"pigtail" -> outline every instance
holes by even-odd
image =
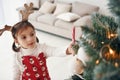
[[[36,40],[39,44],[39,40],[38,37],[36,37]]]
[[[7,31],[11,31],[11,28],[13,27],[6,25],[5,25],[3,29],[0,29],[0,37],[3,33],[3,32]]]
[[[18,52],[20,51],[20,47],[16,46],[15,42],[14,41],[12,47],[13,51]]]

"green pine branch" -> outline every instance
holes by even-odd
[[[113,14],[114,13],[116,16],[120,17],[120,0],[109,0],[109,5],[108,3],[109,8]]]
[[[115,15],[117,20],[116,21],[120,26],[120,0],[109,0],[109,1],[108,5],[110,10],[113,15]]]
[[[80,39],[80,46],[83,47],[86,53],[90,58],[91,59],[87,62],[86,63],[87,65],[84,72],[84,76],[85,80],[105,80],[98,77],[97,79],[97,76],[103,77],[102,78],[107,76],[108,75],[104,76],[102,75],[107,74],[109,74],[107,73],[111,71],[107,69],[106,68],[105,72],[102,72],[101,70],[103,70],[104,67],[106,62],[102,58],[100,55],[101,48],[105,45],[111,43],[111,41],[112,41],[117,38],[108,38],[108,31],[111,35],[112,32],[112,34],[116,34],[120,31],[118,30],[117,32],[118,27],[119,27],[117,23],[116,23],[114,18],[109,16],[105,16],[97,13],[95,14],[93,14],[92,17],[93,29],[92,29],[89,27],[85,26],[81,27],[82,29],[82,34],[83,34],[81,38]],[[96,65],[96,60],[99,60],[100,62],[100,64],[105,64],[103,65]],[[96,67],[102,68],[100,69],[100,71],[97,71]],[[111,69],[115,70],[114,68],[110,66],[109,68],[113,68]],[[112,65],[114,64],[109,64]],[[116,42],[118,43],[118,41]],[[120,45],[116,45],[118,46]]]
[[[94,70],[94,80],[119,80],[120,79],[119,74],[115,74],[117,73],[120,73],[120,70],[113,65],[109,63],[104,61],[105,62],[101,62],[98,66],[97,64]]]
[[[114,17],[102,15],[102,14],[97,13],[92,15],[92,20],[93,26],[95,29],[96,30],[101,34],[102,33],[102,35],[105,35],[108,28],[110,31],[110,32],[115,33],[116,33],[116,31],[119,26],[116,22]],[[101,31],[102,31],[103,32],[101,32]]]

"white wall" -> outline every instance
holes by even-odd
[[[0,25],[5,24],[4,23],[4,15],[2,3],[2,0],[0,0]],[[0,27],[1,27],[2,26],[0,26]]]
[[[54,0],[57,1],[61,1],[68,2],[72,2],[77,1],[86,3],[99,6],[100,8],[100,12],[104,14],[108,14],[109,16],[110,13],[108,9],[107,3],[108,5],[108,0]]]
[[[3,9],[4,13],[3,11],[4,15],[5,24],[12,25],[13,25],[17,22],[19,21],[19,16],[18,11],[16,11],[17,8],[23,6],[23,5],[25,1],[26,0],[2,0],[3,4]]]
[[[87,3],[95,5],[103,6],[107,4],[105,3],[108,3],[108,0],[54,0],[57,1],[70,2],[78,1]]]

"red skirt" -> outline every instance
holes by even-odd
[[[22,76],[22,80],[50,80],[50,78],[46,64],[46,58],[43,52],[39,54],[38,57],[32,56],[23,56],[22,59],[23,59],[22,62],[24,66],[25,69],[24,70]]]

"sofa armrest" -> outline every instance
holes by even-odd
[[[92,26],[91,17],[90,15],[86,15],[88,16],[84,16],[78,19],[78,20],[73,23],[73,25],[78,27],[83,26],[87,26],[85,25],[89,26]]]
[[[19,7],[16,9],[17,11],[24,10],[26,9],[23,7]],[[40,9],[38,8],[32,8],[32,10],[37,11]]]

